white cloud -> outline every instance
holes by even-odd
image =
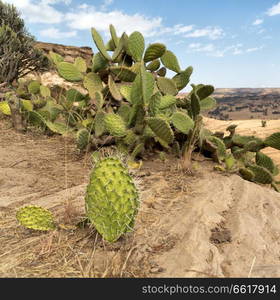
[[[63,13],[59,11],[50,5],[62,2],[65,4],[69,4],[71,2],[68,0],[44,0],[40,1],[28,0],[6,0],[5,2],[15,5],[19,10],[22,14],[23,18],[28,22],[33,23],[40,23],[51,24],[60,23],[63,19]]]
[[[257,19],[251,24],[255,26],[262,24],[263,23],[263,19]]]
[[[213,44],[205,44],[197,43],[193,43],[189,45],[189,52],[200,52],[204,53],[208,56],[217,57],[224,57],[226,53],[233,55],[239,55],[244,53],[244,50],[242,50],[243,45],[240,43],[228,46],[224,48],[219,48]]]
[[[259,47],[250,48],[246,49],[247,54],[248,53],[258,51],[263,49],[264,47],[265,46],[261,46]]]
[[[39,34],[43,37],[45,37],[55,39],[63,39],[67,38],[74,37],[77,35],[77,31],[75,31],[63,32],[56,28],[55,28],[51,27],[53,28],[48,28],[40,31]]]
[[[225,34],[222,28],[218,27],[214,27],[208,26],[208,27],[200,29],[197,29],[190,33],[185,35],[185,37],[197,38],[200,37],[207,37],[212,40],[215,40],[220,38],[224,36]]]
[[[266,13],[267,15],[272,16],[280,14],[280,2],[277,2],[279,3],[273,6],[269,9],[268,10]]]
[[[107,33],[109,25],[113,23],[117,31],[121,33],[125,31],[129,34],[134,31],[139,31],[143,33],[147,37],[156,35],[157,31],[161,28],[162,24],[162,19],[158,17],[159,18],[150,18],[139,14],[129,15],[124,13],[120,11],[116,11],[106,12],[97,11],[92,7],[89,11],[80,11],[76,13],[71,12],[66,14],[65,18],[70,28],[81,30],[87,30],[92,27],[93,27],[102,32]]]
[[[192,49],[192,52],[213,52],[215,50],[215,46],[213,44],[209,44],[203,45],[200,43],[193,43],[189,45],[189,48]]]

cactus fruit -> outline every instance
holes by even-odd
[[[119,115],[113,113],[109,113],[105,115],[104,121],[106,130],[113,136],[116,137],[122,137],[126,136],[127,131],[125,122],[124,121]]]
[[[165,95],[169,94],[174,96],[178,94],[178,91],[176,87],[175,82],[171,79],[162,77],[158,77],[157,80],[157,84],[160,91]]]
[[[268,137],[264,140],[264,144],[269,147],[270,147],[280,150],[280,132],[277,132],[273,134]]]
[[[159,58],[164,54],[166,50],[166,46],[163,44],[159,43],[156,43],[149,45],[145,52],[144,57],[144,62],[149,62]]]
[[[85,200],[87,217],[104,239],[110,242],[116,242],[123,234],[132,230],[134,225],[135,219],[139,206],[139,195],[136,186],[127,169],[118,158],[109,157],[97,162],[90,176],[90,181],[88,185]]]
[[[165,120],[161,118],[157,117],[153,117],[148,119],[148,124],[156,136],[157,137],[158,137],[160,142],[162,141],[164,142],[163,146],[169,145],[169,144],[173,142],[174,138],[174,134],[168,122]]]
[[[128,41],[128,51],[129,53],[136,62],[137,62],[141,61],[144,51],[145,47],[145,43],[143,35],[140,32],[136,31],[129,36]]]
[[[171,120],[175,128],[181,132],[185,134],[188,134],[190,129],[192,129],[194,125],[194,123],[193,121],[186,113],[182,112],[175,112],[172,116]]]
[[[180,73],[181,71],[177,58],[174,53],[168,50],[166,50],[164,54],[161,57],[161,61],[164,66],[169,69],[177,73]]]
[[[11,110],[9,105],[7,101],[3,101],[1,102],[0,103],[0,112],[1,112],[6,115],[11,115]]]
[[[82,129],[81,129],[77,132],[76,139],[78,149],[83,150],[86,148],[89,143],[90,138],[90,134],[88,130],[84,128]]]
[[[92,37],[94,41],[96,46],[102,55],[106,60],[111,61],[111,57],[108,54],[102,38],[98,32],[97,32],[95,28],[92,28],[91,30],[92,34]]]
[[[83,77],[82,73],[78,70],[76,66],[70,63],[66,62],[62,62],[57,64],[57,68],[60,75],[61,76],[65,79],[72,82],[80,81],[84,78]]]
[[[54,230],[56,227],[54,222],[53,217],[50,211],[38,206],[31,205],[20,208],[17,212],[16,217],[17,219],[21,225],[27,228],[36,230],[45,231]]]

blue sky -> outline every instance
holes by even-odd
[[[108,27],[111,22],[117,29],[119,36],[124,31],[130,33],[136,30],[142,32],[146,39],[146,44],[154,42],[162,42],[178,56],[182,70],[192,64],[194,68],[191,83],[213,84],[216,88],[229,87],[280,87],[280,0],[274,0],[155,0],[151,1],[105,0],[3,0],[5,2],[14,4],[21,12],[28,29],[38,40],[69,45],[84,46],[91,46],[95,52],[96,50],[91,38],[90,28],[94,27],[108,40]]]

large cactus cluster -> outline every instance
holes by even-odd
[[[177,99],[176,95],[189,83],[193,68],[189,67],[182,70],[176,57],[164,44],[158,43],[151,44],[146,47],[144,38],[141,33],[136,31],[129,35],[123,33],[119,38],[113,25],[110,25],[111,38],[106,45],[99,33],[93,27],[92,36],[98,51],[93,57],[91,66],[87,66],[82,59],[73,63],[64,62],[62,57],[50,52],[50,55],[60,75],[65,79],[69,81],[82,83],[88,93],[92,107],[92,122],[93,134],[91,140],[87,137],[92,134],[85,129],[78,134],[80,141],[84,137],[89,141],[105,136],[113,137],[118,148],[134,158],[145,150],[159,144],[166,149],[171,149],[175,142],[181,151],[184,144],[193,127],[200,110],[213,108],[216,102],[210,95],[215,89],[211,86],[198,85],[194,87],[193,98]],[[167,69],[175,74],[171,79],[166,77]],[[86,146],[86,141],[79,144]]]
[[[223,134],[218,137],[211,136],[210,138],[215,139],[220,148],[221,154],[217,156],[226,164],[231,161],[233,169],[235,168],[244,179],[257,183],[264,184],[270,184],[276,191],[280,192],[279,187],[276,185],[280,183],[276,181],[275,176],[279,175],[279,170],[271,158],[262,152],[260,151],[267,147],[271,147],[280,150],[280,132],[277,132],[264,139],[261,139],[254,136],[243,136],[235,133],[236,125],[231,125],[226,129],[231,133],[224,137]],[[230,154],[226,153],[227,149],[230,149]]]

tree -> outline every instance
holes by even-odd
[[[48,65],[48,60],[39,49],[34,48],[35,41],[34,37],[29,34],[25,27],[24,22],[16,8],[12,5],[4,3],[0,0],[0,85],[4,83],[9,84],[33,71],[45,70]]]

